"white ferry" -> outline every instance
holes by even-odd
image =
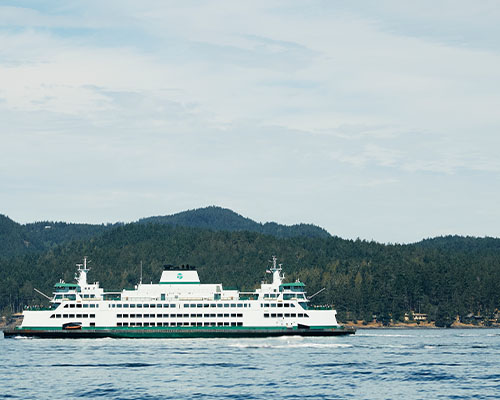
[[[24,310],[21,327],[3,332],[5,336],[27,336],[47,338],[76,337],[154,338],[197,337],[258,337],[291,335],[314,336],[327,336],[353,334],[355,329],[337,324],[335,309],[329,308],[315,308],[309,305],[304,284],[300,281],[285,283],[281,266],[273,256],[272,267],[267,272],[272,274],[272,283],[262,282],[261,287],[253,292],[241,292],[237,290],[224,288],[221,284],[201,284],[195,267],[188,265],[177,266],[165,265],[159,284],[144,284],[140,282],[133,290],[125,289],[120,292],[105,292],[97,283],[87,283],[88,269],[86,256],[83,263],[77,265],[76,283],[56,282],[50,309]]]

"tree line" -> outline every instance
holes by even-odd
[[[500,239],[485,238],[443,237],[408,245],[386,244],[360,240],[347,240],[336,237],[306,237],[302,236],[283,238],[247,231],[217,231],[162,224],[143,223],[115,226],[102,230],[90,237],[64,242],[39,251],[0,257],[0,309],[3,314],[20,311],[24,306],[44,303],[44,299],[35,292],[34,287],[50,295],[54,283],[60,279],[69,282],[73,281],[76,263],[80,262],[84,255],[91,258],[89,280],[100,282],[105,289],[114,290],[133,287],[139,281],[139,264],[143,263],[143,282],[158,282],[164,264],[189,264],[198,266],[201,282],[217,283],[245,290],[254,290],[266,277],[265,271],[272,255],[276,255],[283,268],[288,281],[299,279],[304,282],[310,295],[321,289],[326,289],[312,299],[318,304],[333,304],[339,312],[339,320],[371,321],[374,314],[380,320],[403,320],[404,314],[413,310],[428,314],[438,325],[448,325],[458,315],[464,318],[472,312],[491,319],[500,305]]]

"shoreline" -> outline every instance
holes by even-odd
[[[496,329],[500,328],[500,324],[493,324],[490,326],[479,324],[478,325],[455,322],[448,328],[444,327],[438,327],[432,322],[427,322],[418,324],[416,323],[392,323],[385,326],[381,323],[376,322],[372,322],[367,324],[357,322],[348,321],[344,325],[353,327],[360,330],[367,329]]]

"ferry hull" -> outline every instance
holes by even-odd
[[[117,328],[109,329],[105,328],[97,329],[74,329],[70,330],[60,329],[22,329],[4,330],[4,337],[64,338],[176,338],[254,338],[289,336],[313,336],[317,337],[349,335],[355,333],[355,329],[351,327],[339,327],[335,328],[291,329],[242,328],[233,329],[229,328],[176,328],[122,329]]]

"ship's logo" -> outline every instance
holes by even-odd
[[[178,273],[177,275],[177,279],[182,279],[183,277],[182,273]]]

